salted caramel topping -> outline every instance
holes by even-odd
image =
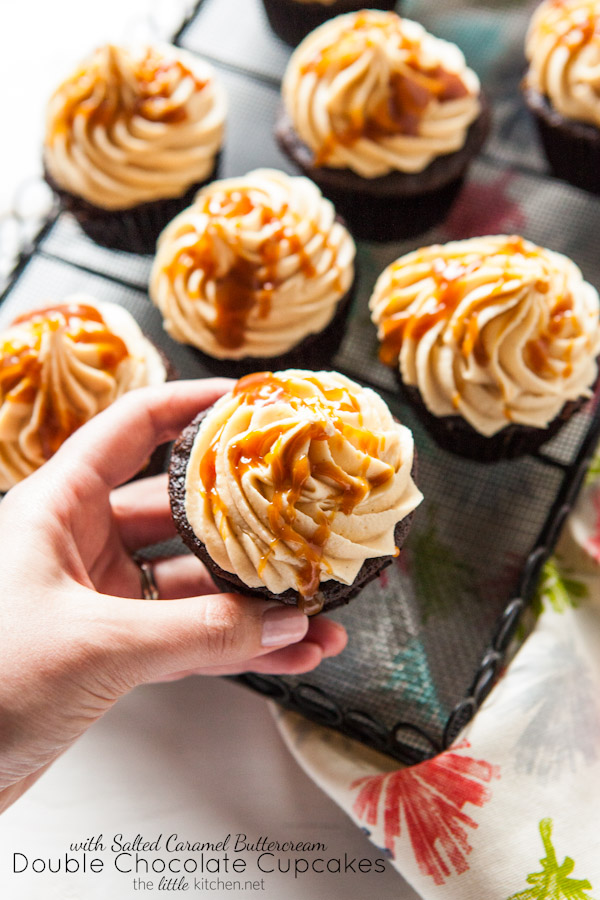
[[[44,458],[50,458],[67,438],[88,419],[86,411],[65,405],[63,399],[54,392],[47,368],[40,365],[39,356],[44,336],[49,333],[59,333],[75,343],[92,345],[97,355],[98,367],[111,374],[128,355],[127,346],[119,336],[110,332],[98,310],[89,306],[67,304],[49,307],[20,316],[13,324],[28,326],[18,331],[19,341],[13,338],[0,344],[0,403],[31,403],[34,397],[39,396],[40,410],[38,431]]]
[[[209,64],[183,50],[167,45],[126,48],[108,44],[95,50],[53,93],[48,104],[44,150],[45,167],[58,186],[102,209],[126,209],[159,199],[180,197],[191,185],[202,182],[210,173],[223,138],[227,99]]]
[[[302,598],[301,608],[317,612],[317,596],[326,564],[324,553],[331,531],[331,521],[338,511],[348,516],[368,493],[384,486],[395,474],[391,465],[376,476],[368,477],[369,458],[375,456],[382,438],[363,428],[350,426],[337,416],[340,411],[356,412],[357,403],[347,389],[323,389],[321,395],[308,395],[296,379],[285,379],[267,371],[247,376],[238,381],[232,392],[241,405],[264,406],[284,402],[298,413],[298,418],[246,433],[237,441],[230,443],[228,451],[231,468],[240,482],[247,473],[268,467],[272,478],[272,494],[268,508],[268,520],[273,536],[273,543],[284,541],[303,561],[298,573],[297,588]],[[305,500],[308,480],[315,477],[333,485],[339,494],[327,513],[319,512],[313,532],[308,537],[296,528],[297,506]],[[315,442],[327,442],[333,447],[335,456],[336,430],[340,439],[345,439],[365,456],[362,476],[351,476],[332,460],[315,458]],[[216,434],[200,463],[200,478],[205,496],[214,516],[222,504],[215,489],[216,477],[215,452],[223,429]],[[258,571],[264,568],[268,557],[263,554]],[[310,376],[306,379],[317,386],[318,381]]]
[[[411,433],[395,421],[380,397],[337,373],[292,370],[276,373],[258,373],[240,380],[232,391],[215,404],[200,425],[193,444],[186,472],[186,514],[190,526],[219,566],[235,574],[249,587],[265,586],[276,595],[292,589],[299,594],[301,608],[310,615],[319,611],[324,603],[324,581],[352,585],[366,558],[396,555],[393,528],[419,504],[421,497],[411,478],[413,447]]]
[[[106,65],[108,72],[100,63],[100,56],[96,66],[82,67],[75,72],[65,88],[65,103],[52,123],[49,139],[52,143],[60,134],[70,138],[76,116],[86,121],[86,128],[114,125],[119,119],[128,119],[136,114],[153,122],[172,123],[184,122],[188,115],[187,107],[176,100],[173,90],[182,79],[189,78],[195,91],[200,91],[207,85],[207,79],[201,79],[179,59],[166,59],[152,48],[147,48],[142,58],[128,57],[129,70],[126,78],[120,67],[118,50],[110,45],[107,49],[108,59]]]
[[[479,113],[479,83],[474,73],[468,69],[458,48],[429,34],[420,26],[393,13],[367,10],[337,17],[308,36],[292,55],[284,80],[283,92],[286,108],[300,137],[313,150],[316,166],[349,167],[365,177],[375,177],[389,171],[422,171],[435,156],[451,152],[462,146],[468,126]]]
[[[472,287],[470,278],[485,265],[485,256],[471,254],[466,263],[458,258],[436,257],[431,261],[429,275],[433,281],[429,294],[430,302],[416,312],[408,310],[395,311],[396,299],[393,295],[382,318],[382,337],[380,349],[380,360],[390,366],[395,366],[404,340],[411,339],[418,341],[438,323],[452,319],[454,332],[461,354],[466,357],[472,354],[482,366],[489,358],[480,340],[478,317],[485,308],[498,302],[498,297],[510,290],[510,286],[518,276],[511,269],[511,261],[518,256],[535,260],[543,252],[540,248],[526,244],[521,236],[509,236],[502,245],[495,247],[496,259],[503,259],[502,279],[495,284],[490,294],[465,312],[464,316],[455,316],[456,310]],[[556,334],[562,328],[566,313],[572,311],[572,299],[560,299],[551,311],[547,331]],[[548,371],[548,366],[541,359],[545,358],[544,343],[548,343],[544,334],[530,343],[530,354],[536,371],[540,374]],[[547,281],[538,278],[533,288],[541,294],[547,294],[549,287]],[[393,264],[394,269],[400,271],[402,262]]]
[[[151,279],[151,295],[165,316],[167,330],[171,330],[170,311],[178,318],[172,336],[194,343],[213,357],[276,356],[332,318],[337,301],[346,293],[353,277],[354,246],[347,231],[335,220],[333,207],[307,179],[293,178],[272,170],[259,170],[243,178],[214,183],[199,194],[195,204],[175,219],[162,235]],[[257,344],[256,351],[244,352],[249,344]],[[272,352],[265,338],[266,332],[274,345]]]
[[[600,0],[545,0],[536,9],[531,20],[526,39],[526,54],[530,64],[525,81],[528,86],[548,98],[554,109],[564,117],[577,121],[588,122],[600,128],[600,90],[597,73],[600,62]]]
[[[251,312],[257,308],[259,318],[268,318],[273,292],[283,283],[277,271],[281,260],[287,256],[297,257],[299,270],[307,280],[315,275],[315,267],[292,226],[281,221],[288,215],[295,217],[286,206],[276,212],[266,204],[258,206],[249,193],[235,190],[214,194],[208,194],[197,208],[209,217],[206,230],[197,236],[196,242],[188,244],[177,253],[165,271],[167,277],[173,281],[180,278],[188,286],[198,274],[197,287],[189,287],[189,297],[199,299],[202,285],[206,280],[213,280],[215,316],[212,326],[214,336],[220,347],[236,349],[244,344],[247,319]],[[219,217],[239,220],[258,212],[258,228],[276,225],[256,248],[251,258],[239,255],[240,246],[235,234],[227,240],[219,226]],[[228,241],[235,258],[228,271],[219,275],[214,241]],[[319,232],[322,240],[327,236]]]
[[[390,366],[399,365],[404,383],[417,386],[429,410],[436,415],[462,414],[480,433],[491,436],[511,421],[544,428],[568,400],[587,394],[595,376],[600,334],[597,293],[582,277],[576,266],[563,256],[530,243],[519,236],[490,236],[422,248],[391,264],[378,280],[370,304],[381,342],[381,359]]]

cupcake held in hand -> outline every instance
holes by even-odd
[[[163,316],[165,328],[174,339],[197,348],[212,371],[234,375],[282,365],[322,366],[334,353],[341,340],[354,280],[355,244],[346,228],[337,220],[333,206],[310,180],[264,169],[236,178],[214,182],[199,193],[193,205],[174,219],[161,235],[151,276],[150,295]]]
[[[386,12],[368,10],[334,18],[310,34],[292,54],[283,81],[283,106],[277,126],[277,136],[285,152],[334,202],[360,236],[382,239],[417,233],[443,217],[472,159],[482,146],[489,128],[489,115],[477,75],[468,67],[459,48],[426,32],[420,24]]]
[[[526,40],[526,50],[529,66],[523,85],[525,100],[535,118],[548,161],[557,176],[577,186],[600,194],[600,82],[598,75],[600,64],[600,0],[545,0],[536,10],[532,18]]]
[[[533,451],[555,434],[591,394],[597,378],[597,359],[600,349],[599,297],[595,288],[585,281],[579,268],[566,257],[514,236],[487,236],[422,248],[393,262],[379,277],[370,300],[371,313],[381,341],[381,360],[397,369],[403,392],[438,443],[446,449],[482,461],[513,457]]]
[[[109,247],[138,252],[152,252],[160,230],[178,211],[188,205],[198,187],[212,176],[225,131],[226,99],[209,63],[170,45],[129,50],[110,45],[97,49],[55,92],[49,101],[44,149],[45,176],[66,209],[73,213],[84,230],[95,240]]]
[[[62,303],[31,311],[17,318],[12,325],[0,333],[0,491],[6,491],[42,465],[74,431],[125,393],[139,387],[163,383],[167,378],[167,368],[160,353],[144,336],[130,313],[118,304],[96,301],[86,295],[72,295]]]
[[[413,480],[414,450],[411,432],[396,421],[379,395],[336,373],[290,370],[276,373],[264,372],[243,377],[232,390],[185,429],[175,446],[171,460],[169,489],[175,523],[187,546],[206,563],[218,587],[295,605],[310,615],[346,603],[393,560],[407,534],[413,511],[423,499]]]

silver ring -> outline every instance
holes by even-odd
[[[159,590],[156,582],[152,565],[147,561],[136,556],[131,557],[138,568],[140,573],[140,580],[143,600],[159,600]]]

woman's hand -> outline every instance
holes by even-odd
[[[38,775],[121,696],[138,684],[190,674],[232,674],[248,670],[265,673],[298,673],[314,668],[324,657],[341,652],[347,639],[342,627],[322,617],[309,621],[298,609],[232,594],[219,594],[201,562],[186,554],[153,565],[160,601],[141,601],[140,571],[130,556],[138,549],[176,534],[170,513],[165,475],[120,486],[140,470],[156,446],[174,438],[199,410],[212,404],[231,384],[225,380],[186,381],[131,392],[77,431],[45,466],[10,491],[0,505],[0,810],[4,809],[37,779]]]

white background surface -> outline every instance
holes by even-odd
[[[111,854],[103,854],[108,870],[101,875],[13,873],[13,852],[39,858],[60,857],[71,844],[102,833],[106,844],[119,832],[133,839],[139,831],[150,838],[175,832],[189,841],[218,841],[228,834],[244,833],[254,840],[267,835],[272,841],[319,841],[327,845],[326,856],[377,859],[382,855],[336,806],[306,777],[284,747],[265,702],[248,691],[225,681],[197,678],[174,684],[147,686],[126,697],[76,745],[60,759],[32,790],[0,818],[0,897],[10,900],[118,900],[158,894],[133,890],[132,877],[120,875],[110,868]],[[39,151],[43,130],[45,101],[53,87],[80,57],[103,40],[145,31],[138,21],[151,0],[3,0],[0,9],[0,81],[4,124],[1,148],[0,212],[10,207],[15,188],[27,177],[40,171]],[[417,896],[389,866],[384,874],[305,875],[295,881],[290,875],[265,875],[265,892],[238,894],[230,891],[186,892],[185,897],[233,898],[237,896],[287,900],[306,898],[340,900],[413,900]],[[178,4],[171,0],[169,9],[157,8],[161,20]],[[254,856],[246,853],[249,869],[254,872]]]

